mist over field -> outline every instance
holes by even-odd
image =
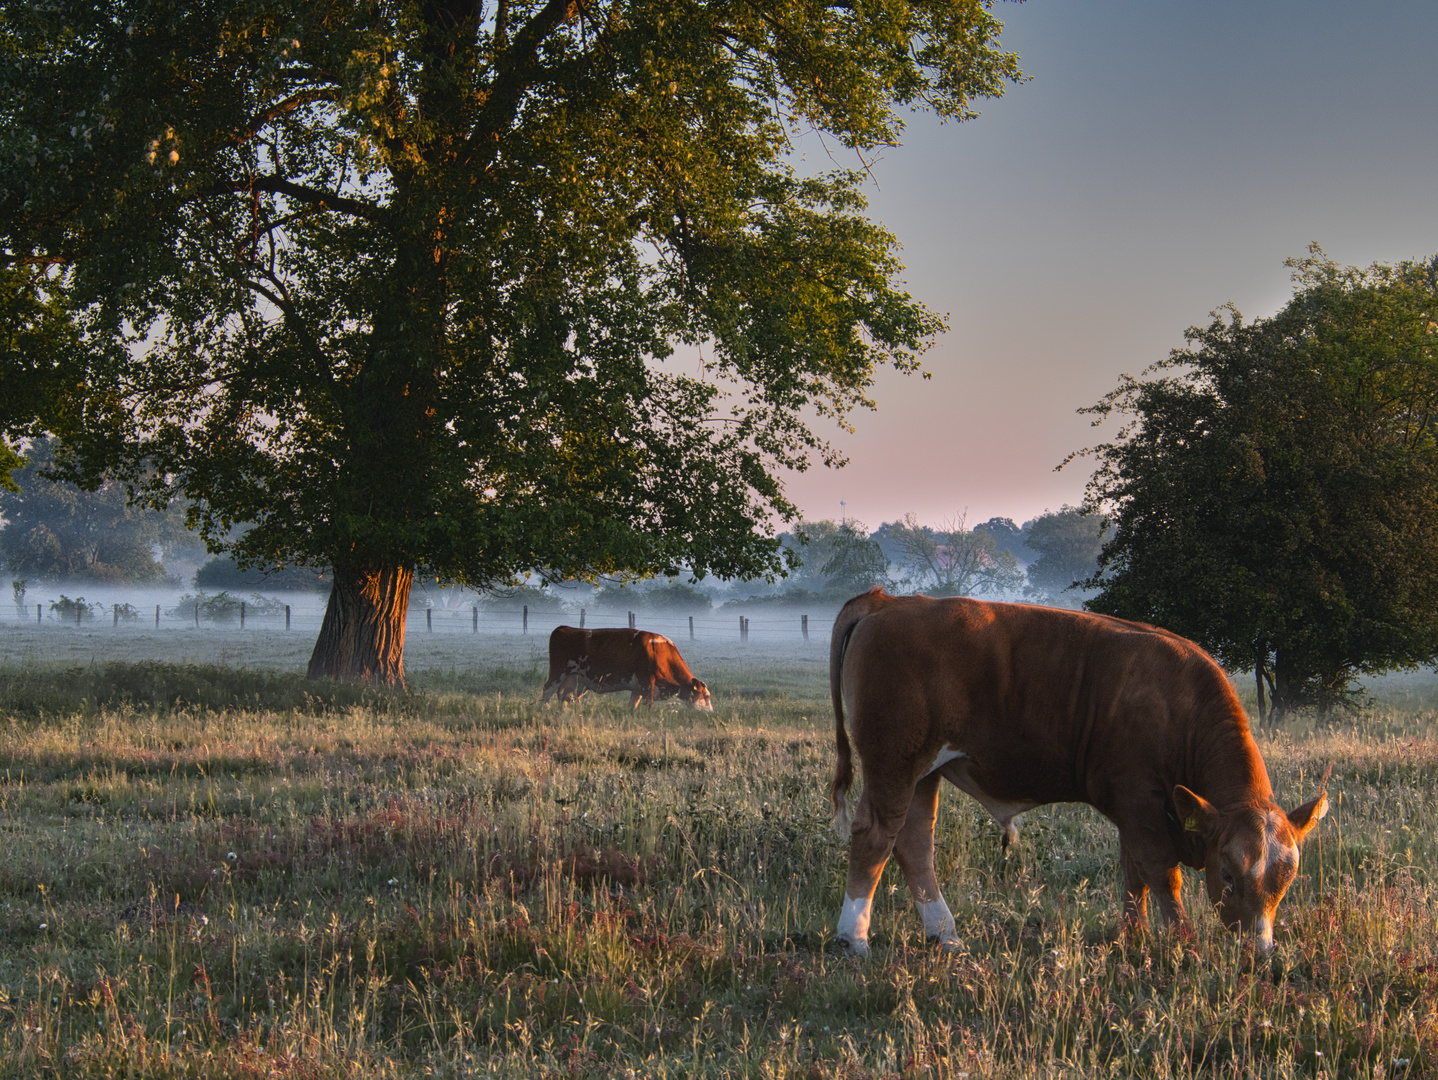
[[[218,666],[304,673],[328,599],[319,593],[259,593],[271,606],[266,614],[247,609],[243,630],[237,616],[221,621],[194,617],[192,603],[177,611],[178,600],[196,590],[75,585],[29,588],[24,618],[9,603],[0,608],[0,664],[43,667],[148,662]],[[497,665],[533,670],[536,697],[546,676],[548,635],[556,625],[580,625],[580,603],[572,611],[530,610],[525,634],[523,604],[500,597],[481,597],[471,592],[432,589],[415,591],[406,622],[405,668],[412,681],[428,672],[465,673]],[[745,668],[757,659],[793,661],[819,678],[827,668],[829,634],[836,606],[818,604],[806,607],[744,606],[695,612],[691,637],[689,614],[636,611],[636,627],[670,636],[702,679],[714,668],[727,672],[734,687],[750,688]],[[585,608],[585,627],[628,626],[626,610]],[[49,610],[62,596],[97,606],[78,624]],[[139,612],[136,618],[115,622],[112,613],[115,604],[129,604]],[[283,605],[290,605],[290,629],[286,632]],[[740,616],[748,620],[747,635],[740,634]],[[804,616],[808,617],[809,641],[804,641]],[[37,603],[43,609],[38,624],[34,613]],[[156,628],[156,605],[162,613]]]

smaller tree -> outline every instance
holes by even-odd
[[[1104,517],[1086,510],[1065,505],[1057,512],[1048,512],[1026,523],[1023,528],[1024,542],[1038,557],[1026,567],[1027,586],[1025,594],[1042,602],[1067,606],[1081,601],[1082,582],[1094,576],[1103,544],[1111,532]]]
[[[948,519],[940,530],[919,525],[914,514],[910,513],[900,522],[890,527],[889,536],[901,553],[900,565],[909,572],[911,582],[920,587],[931,584],[927,591],[938,596],[998,594],[1018,589],[1024,580],[1015,555],[1009,549],[1001,549],[991,533],[981,528],[968,530],[964,513]]]
[[[782,596],[792,598],[846,599],[875,585],[888,583],[890,562],[878,540],[869,534],[863,523],[853,520],[843,521],[821,520],[801,522],[794,531],[782,537],[791,566]]]
[[[1266,688],[1279,712],[1312,702],[1324,711],[1347,700],[1354,675],[1430,664],[1438,651],[1438,261],[1363,268],[1337,266],[1315,247],[1308,258],[1293,261],[1296,295],[1275,317],[1247,322],[1231,307],[1186,335],[1190,344],[1138,378],[1124,376],[1119,387],[1086,412],[1127,417],[1115,440],[1088,451],[1098,461],[1085,505],[1104,511],[1116,526],[1087,585],[1102,590],[1087,606],[1096,611],[1155,623],[1200,642],[1230,668],[1254,668],[1261,712]]]
[[[826,591],[851,596],[888,582],[889,563],[878,542],[872,539],[861,522],[849,520],[840,524],[832,538],[826,560],[820,570],[826,580]]]

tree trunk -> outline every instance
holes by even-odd
[[[1256,655],[1254,672],[1255,676],[1258,717],[1261,725],[1266,718],[1265,672],[1267,661],[1266,649]]]
[[[1291,712],[1295,711],[1300,703],[1297,699],[1299,695],[1301,679],[1288,655],[1282,649],[1275,651],[1273,677],[1271,684],[1274,721],[1286,719]]]
[[[404,688],[403,656],[406,617],[413,570],[400,566],[366,567],[335,567],[333,584],[324,619],[307,670],[310,679],[360,680]]]

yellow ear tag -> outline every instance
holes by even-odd
[[[1195,816],[1190,816],[1185,819],[1184,826],[1185,831],[1194,832],[1198,832],[1199,830],[1197,820]]]

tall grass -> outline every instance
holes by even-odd
[[[1193,874],[1185,892],[1196,933],[1120,940],[1116,835],[1101,817],[1079,806],[1037,810],[1008,860],[978,806],[955,792],[942,801],[938,840],[941,874],[966,947],[955,957],[931,951],[896,870],[882,879],[869,960],[859,963],[826,949],[839,903],[847,848],[831,830],[824,798],[832,762],[831,719],[816,658],[715,657],[701,674],[716,691],[712,717],[669,706],[630,714],[623,699],[586,699],[581,710],[541,709],[532,655],[506,665],[414,673],[410,695],[376,694],[256,670],[146,664],[0,670],[0,1076],[256,1077],[405,1076],[1019,1077],[1090,1076],[1433,1076],[1438,1025],[1434,711],[1407,689],[1336,726],[1307,722],[1261,735],[1274,782],[1285,804],[1301,803],[1331,761],[1334,811],[1308,848],[1269,958],[1218,929]]]

